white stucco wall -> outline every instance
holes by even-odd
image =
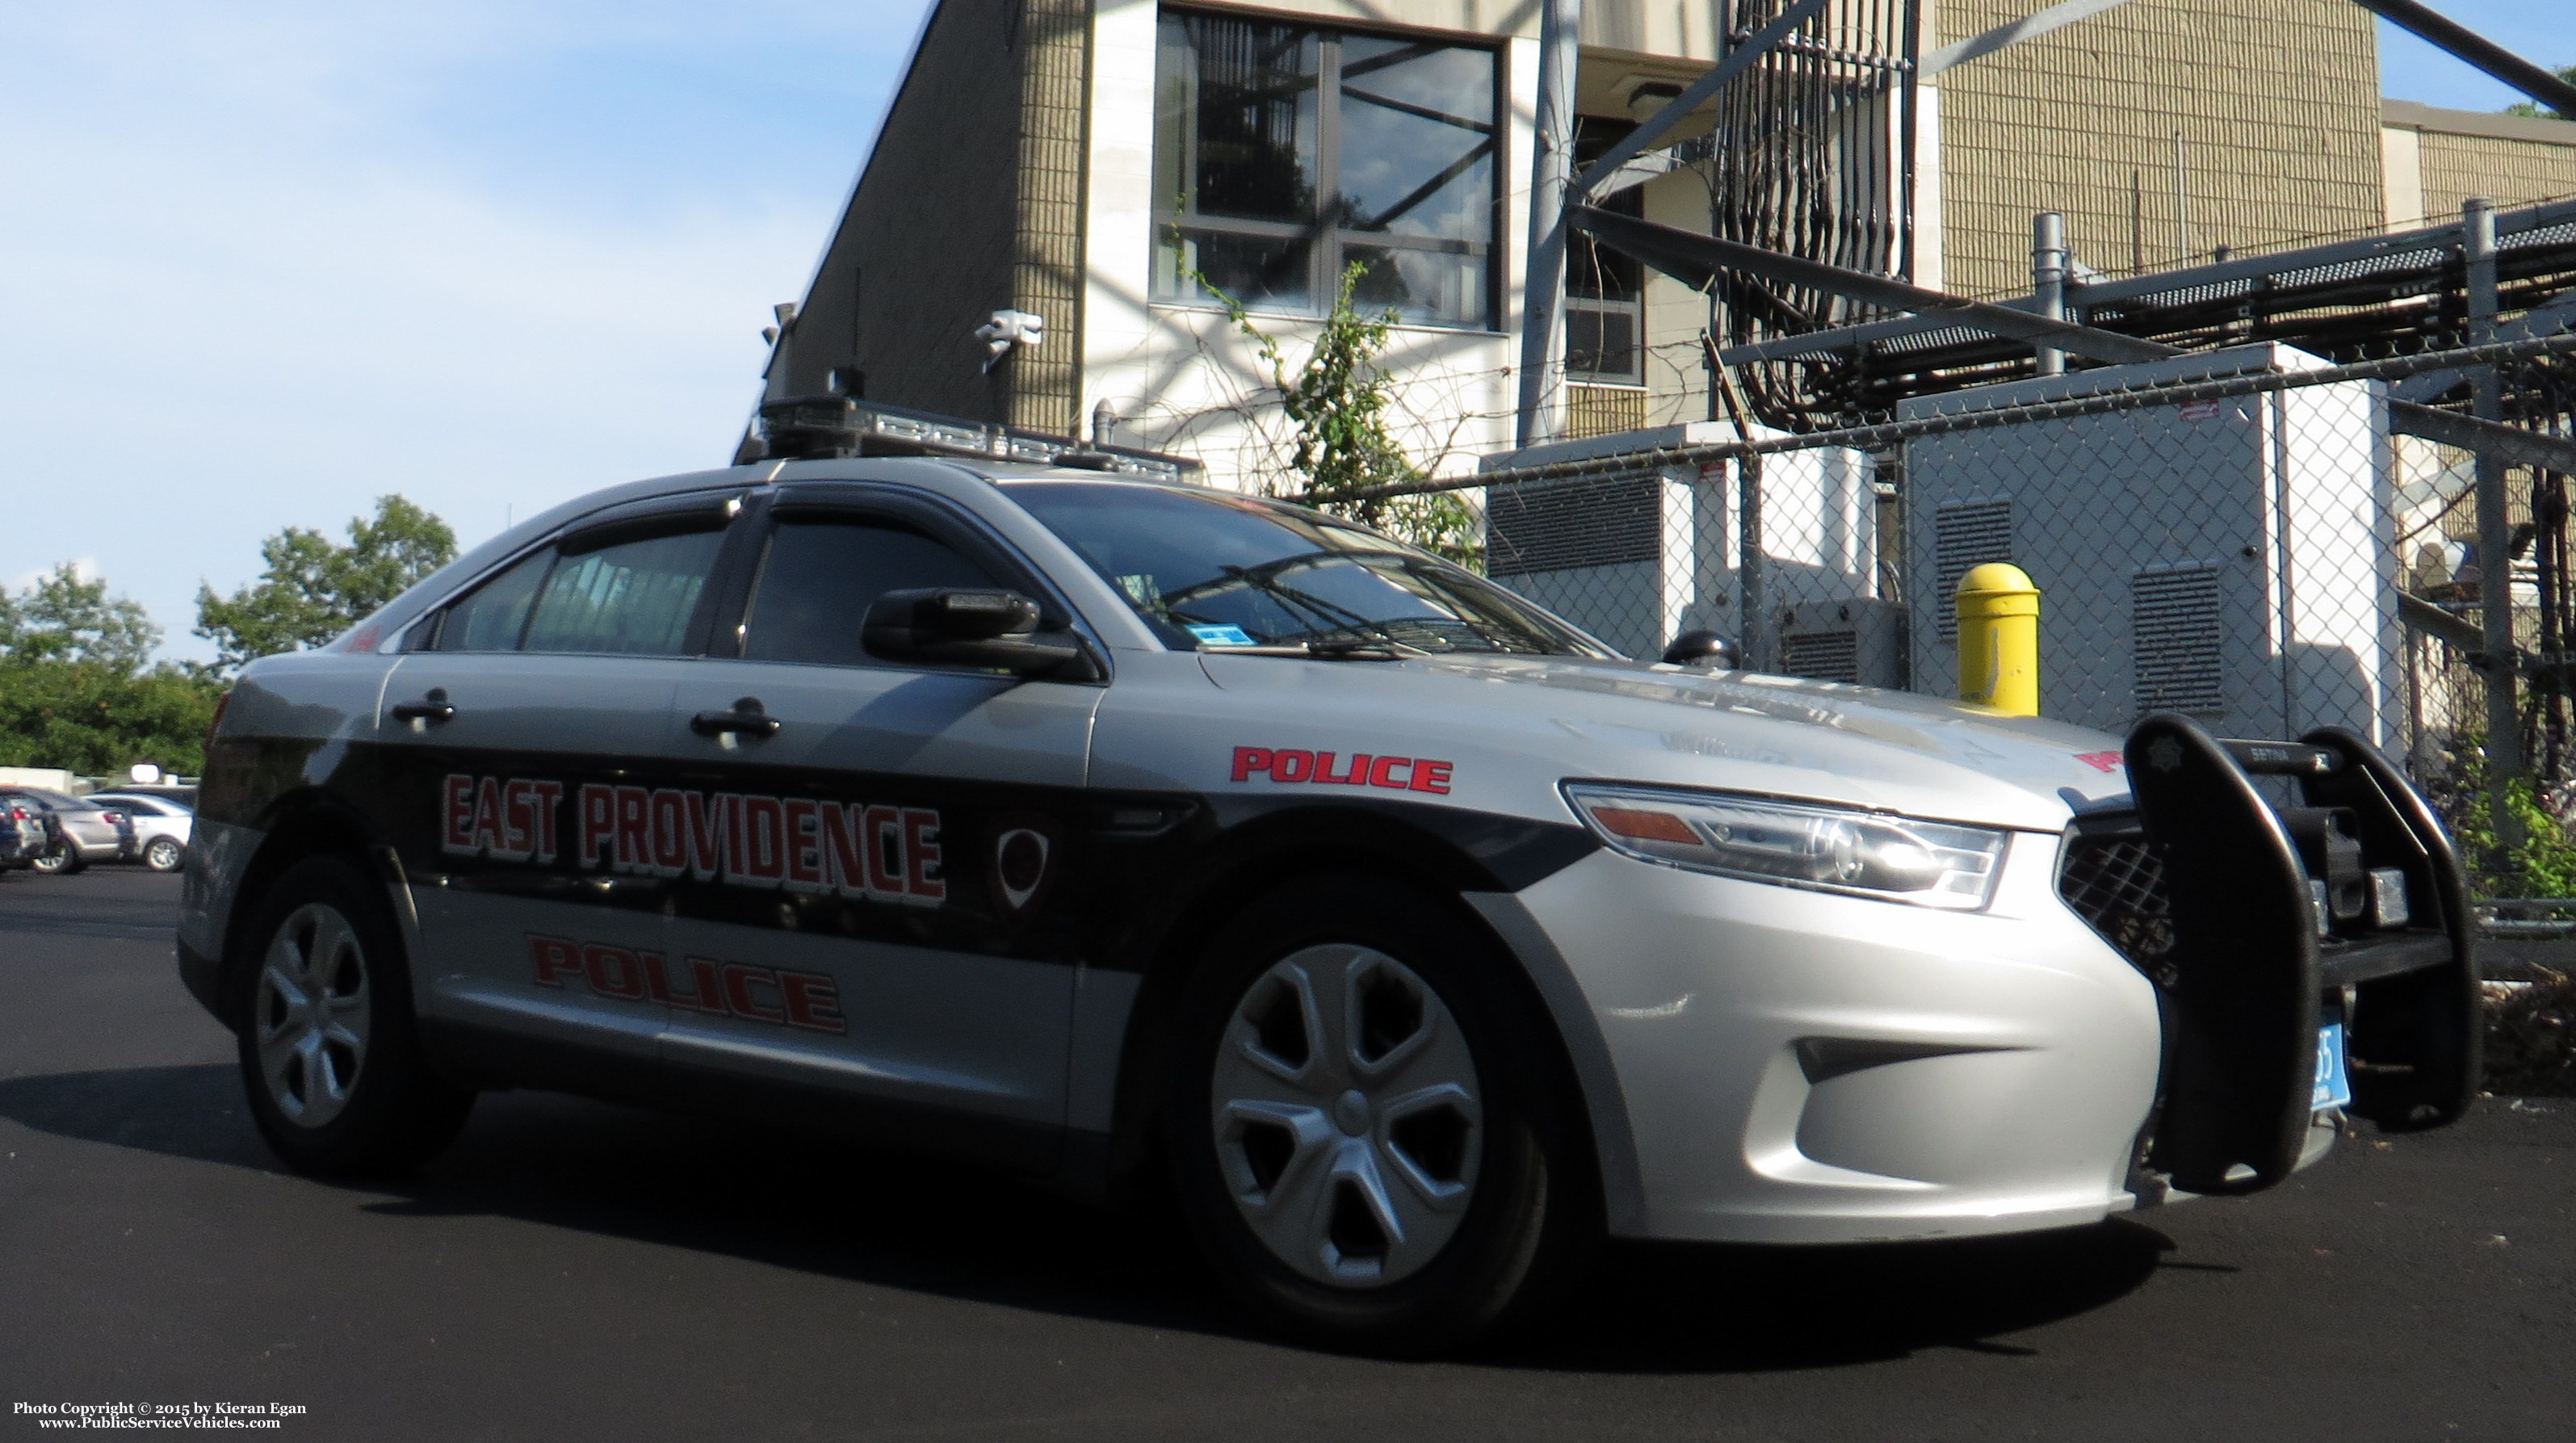
[[[1095,7],[1082,414],[1090,418],[1104,401],[1117,419],[1103,439],[1196,457],[1206,464],[1212,484],[1258,490],[1271,481],[1286,428],[1275,405],[1254,406],[1269,380],[1255,349],[1215,310],[1154,305],[1148,300],[1153,246],[1153,120],[1158,8],[1153,0],[1102,0]],[[1527,223],[1527,173],[1538,48],[1533,38],[1504,41],[1507,131],[1499,162],[1505,190],[1492,262],[1500,273],[1501,329],[1487,332],[1400,326],[1381,360],[1402,378],[1391,417],[1414,460],[1438,473],[1473,471],[1475,456],[1508,448],[1513,438],[1514,361]],[[1317,323],[1289,317],[1257,317],[1292,366],[1302,359]]]

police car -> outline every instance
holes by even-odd
[[[232,1028],[258,1126],[292,1167],[345,1174],[417,1164],[454,1138],[478,1089],[525,1085],[762,1119],[967,1158],[1107,1196],[1168,1187],[1212,1265],[1272,1324],[1344,1346],[1395,1351],[1450,1347],[1550,1293],[1604,1236],[1797,1244],[1950,1237],[2067,1227],[2180,1196],[2264,1189],[2320,1155],[2346,1114],[2400,1130],[2456,1118],[2476,1079],[2475,984],[2460,863],[2420,796],[2364,739],[2329,729],[2290,743],[2221,741],[2184,717],[2149,716],[2126,739],[1909,694],[1673,662],[1634,662],[1491,582],[1357,526],[1263,499],[1078,470],[886,458],[762,463],[629,485],[565,505],[471,552],[329,647],[247,667],[218,720],[187,865],[179,966],[192,991]]]

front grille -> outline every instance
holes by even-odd
[[[2170,987],[2177,980],[2171,957],[2175,938],[2161,857],[2142,834],[2130,832],[2070,836],[2061,861],[2059,892],[2068,905],[2124,956],[2161,985]]]

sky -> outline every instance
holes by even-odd
[[[291,524],[334,536],[382,494],[399,492],[444,517],[467,546],[540,509],[612,482],[723,464],[756,397],[770,304],[800,296],[866,151],[919,23],[924,0],[445,0],[426,6],[275,0],[186,3],[0,1],[0,583],[17,587],[66,560],[146,604],[173,659],[213,656],[191,632],[201,583],[227,593],[258,575],[260,540]],[[2383,90],[2400,99],[2492,111],[2516,96],[2383,23]],[[2435,0],[2454,19],[2546,65],[2576,63],[2562,0]]]

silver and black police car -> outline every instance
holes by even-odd
[[[2332,729],[2292,742],[2221,742],[2184,717],[2149,716],[2125,739],[1904,693],[1622,657],[1483,578],[1359,527],[1265,499],[1079,471],[901,457],[764,463],[628,485],[563,506],[473,551],[328,648],[249,666],[219,717],[188,862],[178,957],[189,988],[235,1031],[250,1103],[269,1143],[295,1168],[347,1174],[422,1162],[455,1137],[478,1089],[523,1085],[762,1118],[957,1155],[1109,1195],[1168,1186],[1214,1267],[1272,1324],[1338,1345],[1400,1352],[1455,1346],[1575,1276],[1600,1236],[1818,1244],[2065,1228],[2184,1195],[2260,1190],[2320,1155],[2347,1115],[2393,1130],[2449,1122],[2474,1094],[2476,987],[2461,866],[2423,800],[2367,741]]]

